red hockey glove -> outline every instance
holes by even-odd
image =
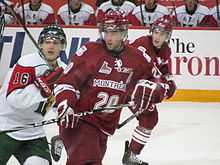
[[[34,82],[35,86],[40,89],[41,93],[42,96],[46,98],[51,96],[52,94],[53,86],[56,81],[57,81],[61,74],[62,74],[63,70],[61,67],[59,67],[53,71],[36,78],[36,80]]]
[[[76,127],[79,119],[79,117],[75,115],[74,111],[69,105],[68,107],[67,100],[65,100],[60,103],[59,104],[57,108],[58,113],[58,117],[60,120],[58,124],[60,126],[62,126],[66,128],[72,128]]]
[[[41,93],[42,96],[46,98],[51,96],[52,94],[51,86],[50,88],[49,85],[47,83],[46,78],[45,80],[44,76],[40,76],[39,78],[38,76],[34,82],[35,86],[40,89]]]
[[[176,88],[177,88],[175,83],[173,79],[173,76],[169,74],[166,75],[165,74],[162,78],[165,85],[166,83],[166,99],[167,99],[171,98],[174,94],[176,90]]]
[[[174,81],[172,80],[170,80],[166,83],[169,85],[169,89],[167,89],[166,97],[167,96],[166,98],[168,99],[171,98],[174,94],[176,90],[176,85]]]
[[[142,111],[141,112],[153,108],[149,108],[150,105],[161,102],[163,99],[166,91],[159,83],[155,83],[148,80],[139,80],[139,81],[136,85],[131,97],[131,101],[135,102],[134,103],[134,107],[132,107],[138,111]]]

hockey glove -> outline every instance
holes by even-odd
[[[53,86],[56,81],[57,81],[61,74],[62,74],[63,70],[61,67],[59,67],[52,72],[48,73],[36,78],[36,80],[34,82],[35,86],[40,89],[41,93],[42,96],[46,98],[51,96],[52,94]]]
[[[170,80],[166,83],[169,85],[169,89],[168,87],[166,95],[167,97],[166,98],[168,99],[172,97],[174,94],[176,90],[176,85],[174,81],[172,80]]]
[[[158,103],[162,101],[164,97],[165,93],[166,90],[158,83],[155,83],[151,81],[147,80],[139,80],[139,81],[136,85],[134,90],[131,96],[131,101],[135,102],[134,103],[133,109],[137,110],[142,112],[146,110],[151,109],[153,109],[148,106],[152,106],[152,104]]]
[[[76,127],[79,119],[79,117],[75,115],[74,110],[67,104],[67,100],[65,100],[60,103],[59,104],[57,109],[58,113],[58,117],[60,120],[58,123],[58,125],[66,128],[72,128]]]
[[[165,85],[166,83],[166,99],[167,99],[171,98],[174,94],[176,90],[176,88],[177,88],[175,83],[173,79],[173,76],[169,74],[163,76],[164,82]]]

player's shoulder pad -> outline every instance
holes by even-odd
[[[156,10],[161,13],[166,14],[166,15],[170,13],[169,12],[168,8],[162,5],[158,4]]]
[[[210,11],[208,7],[203,5],[199,4],[196,12],[201,14],[204,15],[209,15],[210,13]]]
[[[217,8],[216,10],[217,6],[214,6],[214,7],[210,9],[210,14],[213,15],[217,13]],[[220,6],[219,7],[220,9]]]
[[[112,6],[111,1],[108,1],[103,3],[97,8],[104,11],[105,11],[111,7]]]
[[[77,50],[75,54],[78,56],[82,56],[88,54],[90,54],[95,55],[96,53],[97,52],[94,52],[99,50],[103,48],[102,47],[100,43],[92,41],[91,41],[89,42],[88,42]]]
[[[186,13],[186,10],[185,5],[182,5],[176,8],[176,13]]]
[[[137,6],[133,9],[132,14],[133,15],[134,15],[140,12],[140,6]],[[143,8],[143,4],[141,7]]]
[[[137,6],[135,4],[129,1],[124,1],[124,5],[129,6],[131,8],[135,8]]]
[[[85,11],[91,14],[94,14],[94,8],[93,10],[92,6],[88,5],[90,4],[82,3],[82,9],[81,10]]]
[[[43,3],[42,2],[41,7],[40,9],[44,11],[49,13],[53,13],[53,9],[50,5]]]
[[[133,46],[138,46],[136,45],[142,44],[146,42],[146,38],[148,38],[146,36],[142,36],[129,43],[130,44]]]
[[[59,8],[58,11],[58,15],[60,15],[60,14],[68,11],[68,6],[69,5],[65,4]]]
[[[146,50],[142,49],[139,47],[138,48],[130,46],[129,44],[128,47],[128,51],[135,55],[137,59],[137,61],[146,61],[146,63],[151,63],[152,62],[151,57],[147,54]]]
[[[28,54],[20,57],[19,61],[18,59],[18,64],[25,67],[35,67],[41,65],[45,65],[46,63],[39,54],[40,53],[31,53],[33,54]]]

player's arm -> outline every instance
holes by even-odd
[[[16,65],[13,70],[10,78],[8,87],[7,92],[7,101],[12,105],[10,106],[14,106],[17,108],[27,108],[30,106],[46,100],[51,96],[52,96],[52,92],[53,86],[62,71],[63,71],[62,68],[58,68],[53,71],[47,72],[44,74],[38,77],[36,77],[35,68],[33,67],[28,67],[17,64]]]
[[[58,116],[58,117],[62,119],[60,123],[59,123],[61,126],[73,128],[76,124],[77,119],[75,117],[74,119],[75,108],[76,102],[79,100],[80,96],[80,91],[81,89],[88,79],[89,73],[87,70],[86,63],[87,65],[88,61],[84,54],[86,54],[85,52],[87,51],[85,46],[78,50],[76,54],[72,57],[71,61],[64,71],[64,72],[61,77],[57,83],[57,85],[54,90],[55,95],[56,97],[56,101],[55,105],[57,106]]]
[[[7,100],[10,104],[10,105],[15,107],[18,108],[25,108],[29,107],[29,106],[46,100],[46,98],[42,97],[40,91],[34,84],[34,80],[36,79],[35,75],[35,71],[34,67],[25,67],[18,64],[17,63],[13,70],[9,81],[7,92]]]

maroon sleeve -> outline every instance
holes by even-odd
[[[178,20],[176,16],[174,16],[172,17],[173,25],[176,26],[181,26],[181,24]]]
[[[209,26],[212,27],[218,27],[218,23],[216,19],[211,15],[209,17],[210,21],[209,19]]]
[[[163,74],[171,74],[171,50],[169,46],[167,45],[169,44],[166,44],[164,50],[163,49],[161,53],[162,57],[164,63],[165,61],[165,63],[161,65],[160,70],[162,73]]]
[[[96,19],[97,23],[100,23],[102,19],[103,19],[105,14],[104,11],[103,11],[100,9],[98,9]]]
[[[143,45],[144,43],[144,37],[139,37],[141,38],[136,38],[138,39],[134,40],[135,41],[130,44],[132,47],[138,48],[138,47]]]
[[[86,20],[84,24],[87,25],[96,25],[96,18],[94,14],[91,14],[88,19],[87,22]]]
[[[64,72],[59,80],[55,89],[56,103],[57,105],[61,102],[65,100],[67,100],[67,104],[73,108],[74,108],[77,100],[80,94],[80,90],[86,82],[88,79],[90,71],[88,69],[87,64],[88,52],[86,46],[83,46],[77,51],[75,55],[73,55],[71,60],[69,64],[64,71]]]
[[[133,26],[141,26],[141,22],[137,19],[135,15],[131,14],[133,13],[131,11],[128,15],[128,20],[130,25],[131,24]]]
[[[57,17],[57,23],[62,25],[66,24],[65,23],[59,14]]]
[[[206,15],[198,25],[199,26],[203,26],[207,27],[205,26],[212,27],[217,27],[218,25],[217,21],[213,18],[214,17],[210,15]]]
[[[55,17],[54,13],[50,14],[45,18],[47,19],[43,20],[42,24],[51,24],[55,22]]]

